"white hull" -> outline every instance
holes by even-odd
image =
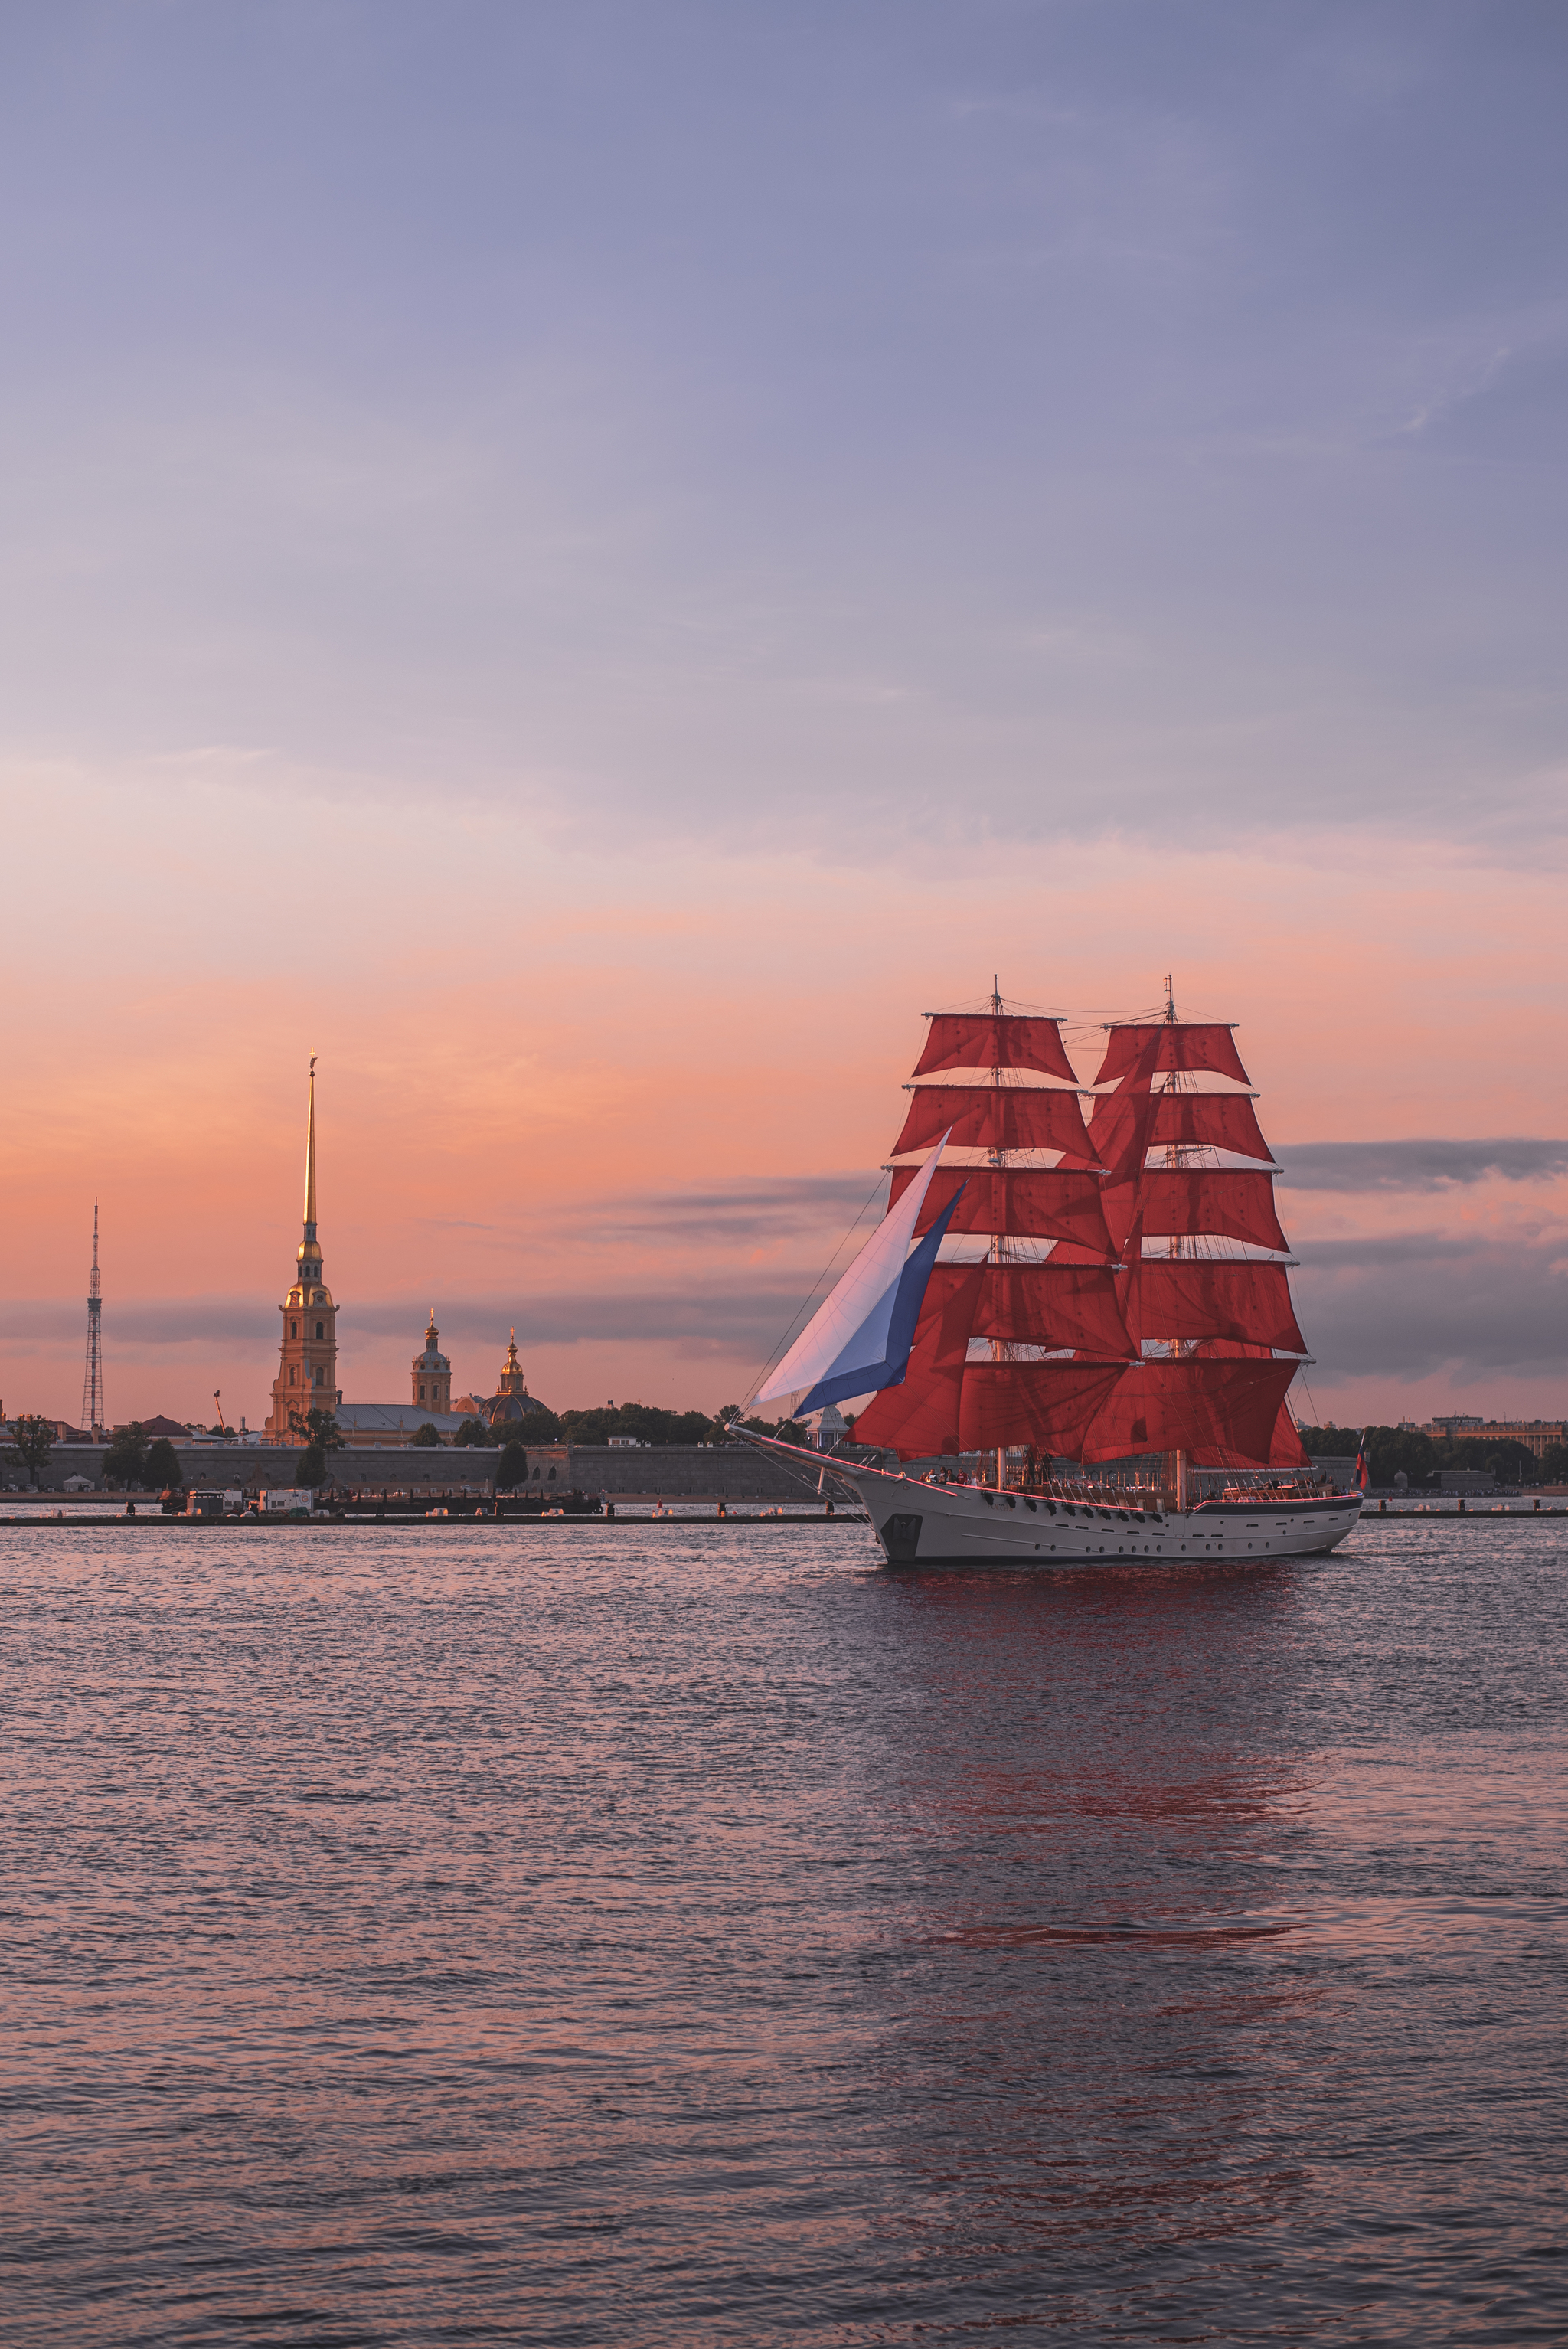
[[[965,1485],[933,1485],[896,1474],[834,1463],[831,1473],[851,1485],[867,1508],[890,1564],[984,1564],[1055,1568],[1179,1563],[1258,1563],[1330,1551],[1357,1525],[1363,1502],[1357,1494],[1261,1500],[1205,1501],[1181,1513],[1014,1493]]]

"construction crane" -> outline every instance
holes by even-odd
[[[229,1436],[232,1433],[226,1425],[222,1410],[220,1391],[214,1391],[212,1398],[217,1413],[219,1432],[225,1436]]]

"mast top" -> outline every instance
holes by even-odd
[[[1173,996],[1172,975],[1167,974],[1165,979],[1167,1000],[1164,1015],[1165,1021],[1174,1024],[1176,1018]]]
[[[309,1061],[306,1164],[304,1211],[304,1221],[306,1239],[314,1239],[317,1219],[315,1131],[314,1124],[314,1085],[316,1056],[312,1053]]]

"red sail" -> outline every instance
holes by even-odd
[[[1283,1265],[1232,1262],[1201,1258],[1144,1258],[1135,1272],[1125,1277],[1137,1283],[1134,1325],[1142,1339],[1224,1339],[1304,1355],[1307,1350],[1294,1312],[1286,1268]]]
[[[1026,1069],[1058,1077],[1076,1085],[1077,1076],[1067,1057],[1057,1021],[1035,1016],[934,1014],[924,1050],[913,1073],[917,1076],[946,1069]]]
[[[855,1421],[854,1439],[857,1443],[889,1447],[905,1459],[956,1453],[966,1353],[985,1267],[937,1267],[928,1286],[903,1382],[877,1392]],[[939,1281],[939,1274],[959,1277]]]
[[[1042,1264],[990,1264],[983,1266],[971,1329],[975,1336],[1060,1350],[1072,1349],[1123,1361],[1137,1353],[1128,1335],[1122,1307],[1127,1283],[1103,1267],[1058,1266],[1051,1260]],[[927,1295],[940,1294],[944,1287],[970,1278],[973,1267],[940,1264],[933,1270]]]
[[[1099,1163],[1088,1138],[1076,1092],[1050,1088],[918,1086],[913,1093],[904,1126],[891,1154],[896,1157],[935,1143],[951,1125],[951,1145],[1012,1151],[1057,1151],[1080,1164],[1091,1167]]]
[[[963,1194],[949,1229],[955,1233],[1029,1237],[1077,1244],[1088,1262],[1109,1257],[1112,1252],[1102,1207],[1099,1180],[1088,1173],[1064,1169],[956,1168],[943,1164],[933,1177],[916,1226],[916,1236],[927,1231],[963,1185]],[[893,1169],[889,1210],[921,1170],[914,1166]]]
[[[1245,1094],[1163,1092],[1153,1096],[1151,1114],[1144,1102],[1131,1093],[1104,1094],[1096,1102],[1088,1130],[1106,1168],[1116,1170],[1140,1130],[1148,1131],[1144,1149],[1173,1144],[1205,1146],[1267,1163],[1273,1155],[1260,1131],[1253,1099]]]
[[[1140,1230],[1138,1211],[1143,1171],[1159,1107],[1158,1098],[1149,1092],[1160,1033],[1150,1030],[1144,1045],[1129,1064],[1117,1095],[1096,1103],[1096,1130],[1091,1145],[1099,1150],[1106,1171],[1103,1180],[1102,1205],[1109,1237],[1117,1256],[1138,1253],[1133,1236]]]
[[[969,1364],[963,1378],[960,1430],[962,1451],[987,1451],[1000,1446],[1034,1445],[1040,1453],[1078,1458],[1088,1433],[1125,1373],[1120,1366],[1068,1361],[1011,1362]]]
[[[904,1381],[875,1394],[855,1422],[855,1442],[891,1448],[906,1459],[1017,1444],[1075,1456],[1088,1427],[1126,1368],[1121,1362],[1037,1361],[967,1362],[968,1338],[985,1315],[982,1299],[988,1274],[1015,1268],[938,1266],[931,1277]]]
[[[1289,1247],[1277,1216],[1271,1176],[1246,1171],[1200,1169],[1148,1169],[1138,1188],[1138,1206],[1144,1235],[1222,1235],[1284,1254]],[[1118,1237],[1116,1222],[1108,1198],[1108,1218],[1114,1237]]]
[[[1175,1361],[1149,1362],[1125,1371],[1088,1431],[1080,1456],[1086,1464],[1181,1448],[1194,1454],[1221,1450],[1235,1464],[1268,1464],[1284,1397],[1299,1367],[1295,1363],[1189,1358]]]
[[[1268,1465],[1295,1468],[1310,1466],[1310,1461],[1302,1444],[1287,1402],[1281,1402],[1268,1456]],[[1201,1467],[1225,1468],[1256,1464],[1222,1447],[1202,1447],[1192,1454],[1194,1464]]]
[[[1117,1025],[1110,1028],[1104,1061],[1095,1081],[1096,1087],[1117,1082],[1135,1069],[1154,1038],[1159,1040],[1151,1065],[1158,1071],[1207,1071],[1233,1078],[1244,1084],[1251,1082],[1237,1053],[1230,1027],[1217,1024],[1161,1022],[1155,1025]]]

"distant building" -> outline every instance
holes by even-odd
[[[265,1423],[265,1433],[275,1443],[302,1444],[309,1440],[305,1416],[313,1407],[334,1413],[343,1402],[336,1373],[335,1306],[325,1282],[322,1254],[317,1239],[315,1154],[314,1123],[314,1057],[310,1062],[303,1243],[297,1252],[295,1278],[280,1309],[283,1316],[279,1372],[273,1390],[273,1410]]]
[[[459,1398],[454,1409],[461,1414],[476,1417],[500,1433],[525,1433],[528,1417],[543,1412],[548,1407],[529,1393],[525,1376],[519,1361],[514,1328],[511,1334],[506,1360],[499,1375],[497,1392],[493,1395],[465,1395]]]
[[[1470,1470],[1446,1470],[1439,1473],[1439,1489],[1445,1494],[1483,1495],[1496,1493],[1497,1488],[1496,1479],[1490,1472]]]
[[[1436,1438],[1457,1434],[1483,1442],[1511,1442],[1527,1446],[1538,1462],[1548,1447],[1563,1444],[1568,1422],[1542,1420],[1501,1422],[1470,1416],[1447,1416],[1433,1419],[1423,1432]]]
[[[425,1335],[424,1351],[413,1358],[411,1368],[412,1389],[411,1399],[416,1405],[446,1414],[450,1411],[451,1366],[449,1360],[438,1349],[438,1334],[432,1307]]]
[[[327,1286],[318,1235],[313,1054],[309,1067],[304,1227],[293,1283],[283,1304],[279,1368],[273,1390],[273,1408],[263,1425],[265,1441],[302,1445],[308,1441],[307,1413],[314,1408],[334,1414],[342,1440],[356,1446],[408,1445],[421,1428],[432,1425],[443,1442],[451,1442],[466,1419],[478,1418],[501,1440],[547,1408],[529,1394],[513,1334],[494,1395],[451,1398],[452,1368],[440,1347],[432,1307],[421,1350],[412,1360],[408,1402],[345,1404],[338,1381],[335,1301]],[[186,1429],[164,1422],[158,1428],[183,1440]]]
[[[346,1442],[360,1447],[408,1445],[421,1427],[432,1425],[444,1442],[451,1442],[462,1425],[465,1413],[452,1412],[450,1402],[451,1364],[438,1348],[438,1334],[432,1306],[425,1334],[424,1349],[412,1359],[410,1401],[404,1404],[344,1404],[336,1413],[338,1431]]]
[[[410,1445],[417,1433],[427,1424],[433,1425],[443,1442],[450,1443],[463,1423],[462,1416],[405,1403],[381,1404],[345,1404],[335,1413],[337,1430],[346,1444],[356,1448]]]

